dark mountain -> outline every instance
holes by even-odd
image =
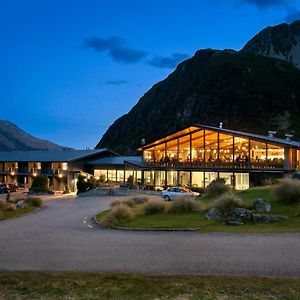
[[[14,124],[8,121],[0,120],[0,151],[21,150],[61,150],[64,148],[48,141],[39,139],[32,136],[22,130]]]
[[[219,51],[215,50],[202,50],[196,52],[194,57],[179,64],[174,72],[169,75],[166,79],[154,85],[138,102],[129,112],[118,119],[111,125],[98,144],[97,148],[107,147],[121,153],[128,154],[134,153],[136,149],[140,144],[141,138],[146,138],[146,142],[162,137],[192,123],[196,123],[212,125],[218,125],[221,120],[225,128],[265,134],[269,130],[276,130],[282,133],[287,130],[294,129],[297,137],[300,137],[300,71],[291,64],[281,60],[230,50]]]
[[[270,26],[264,29],[252,38],[244,47],[241,51],[248,53],[276,58],[288,61],[293,63],[296,67],[300,68],[300,20],[299,20],[289,24],[284,23],[276,26]]]

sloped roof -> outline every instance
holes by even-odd
[[[4,161],[9,162],[9,161],[16,162],[69,162],[96,155],[102,153],[107,152],[116,154],[107,149],[94,149],[92,150],[65,150],[51,151],[43,150],[21,151],[0,151],[0,161]]]
[[[113,157],[105,157],[88,161],[87,164],[94,165],[123,165],[124,163],[124,162],[128,161],[137,163],[137,164],[142,162],[142,160],[141,156],[117,156]]]
[[[165,137],[142,146],[138,150],[140,151],[147,148],[160,144],[185,135],[191,133],[195,132],[202,129],[205,129],[226,134],[243,137],[250,138],[264,142],[267,142],[280,145],[285,145],[291,147],[295,147],[300,148],[300,142],[285,139],[276,137],[272,137],[270,136],[251,133],[240,131],[232,130],[216,127],[206,125],[198,124],[193,124],[179,131],[170,134]]]

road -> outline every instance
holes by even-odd
[[[41,270],[115,272],[135,272],[159,274],[219,274],[300,277],[300,234],[245,234],[182,232],[132,232],[103,229],[89,222],[90,218],[98,211],[108,208],[112,198],[107,197],[95,198],[62,199],[46,201],[45,207],[34,213],[14,219],[0,221],[0,270]]]

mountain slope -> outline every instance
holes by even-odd
[[[154,85],[138,102],[129,113],[116,120],[109,128],[96,147],[108,147],[121,153],[132,154],[140,144],[141,138],[146,138],[146,143],[168,134],[194,122],[211,125],[217,125],[222,120],[225,128],[236,129],[265,134],[269,130],[285,130],[293,128],[300,137],[300,71],[287,62],[266,57],[237,52],[230,50],[219,51],[215,50],[202,50],[196,52],[194,56],[178,65],[175,71],[164,80]]]
[[[264,29],[252,38],[244,47],[241,51],[247,53],[266,56],[280,59],[285,60],[294,64],[298,68],[300,68],[300,20],[298,20],[289,25],[285,23],[275,26],[270,26]]]
[[[32,136],[22,130],[14,124],[8,121],[0,120],[0,151],[21,150],[61,150],[64,148],[48,141],[39,139]]]

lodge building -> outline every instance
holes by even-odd
[[[225,129],[221,127],[215,127],[195,124],[184,129],[150,143],[142,145],[139,149],[141,156],[121,156],[113,151],[106,149],[82,150],[40,151],[8,151],[0,152],[0,182],[13,183],[21,187],[30,187],[35,176],[40,175],[49,177],[49,188],[55,191],[63,191],[67,184],[72,191],[76,191],[76,183],[79,173],[87,176],[104,177],[106,181],[117,184],[125,182],[131,177],[140,186],[151,189],[162,189],[169,186],[207,187],[214,179],[223,178],[227,184],[238,190],[246,189],[257,184],[258,178],[274,178],[295,172],[300,166],[300,142],[292,141],[288,135],[285,139],[275,137],[272,132],[267,136]]]
[[[163,138],[142,146],[138,150],[142,152],[142,164],[139,166],[142,170],[142,174],[144,185],[154,186],[156,188],[162,188],[166,186],[175,186],[177,185],[195,187],[207,187],[209,183],[217,178],[223,178],[227,184],[238,190],[246,189],[255,182],[258,177],[270,178],[279,177],[294,172],[298,169],[300,161],[300,143],[291,140],[288,134],[286,139],[276,138],[272,132],[267,136],[231,130],[215,127],[195,124],[175,133],[169,135]]]

